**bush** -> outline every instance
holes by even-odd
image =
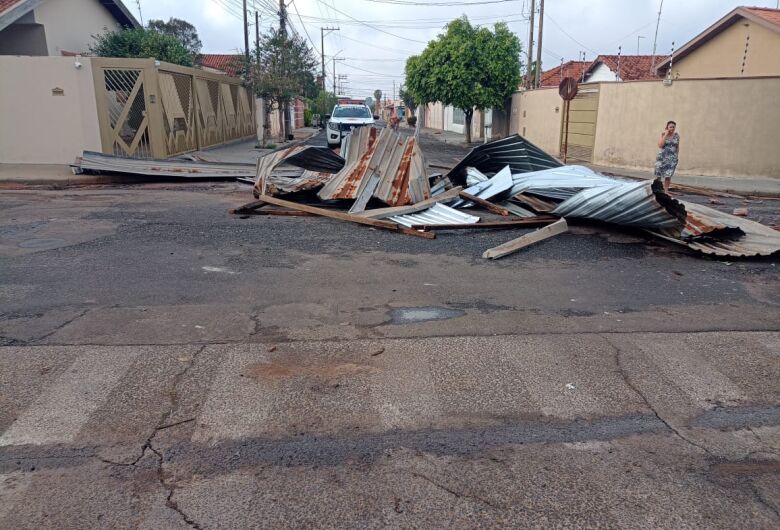
[[[409,126],[413,127],[416,126],[417,117],[413,116],[411,116],[406,119],[406,120]]]
[[[179,40],[172,36],[153,30],[141,28],[130,29],[110,32],[96,36],[96,43],[90,47],[90,51],[94,54],[101,57],[139,58],[152,58],[162,61],[191,67],[193,63],[192,56]]]
[[[310,127],[312,126],[312,122],[313,112],[309,109],[304,109],[304,123],[305,127]]]

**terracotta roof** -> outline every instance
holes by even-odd
[[[619,78],[625,81],[649,80],[658,78],[657,73],[651,69],[651,65],[657,65],[666,60],[667,56],[656,55],[653,62],[654,55],[622,55],[620,58],[620,67]],[[599,55],[589,68],[587,73],[591,73],[599,63],[603,63],[613,72],[618,73],[618,55]]]
[[[745,9],[753,14],[766,20],[776,25],[780,26],[780,9],[776,9],[759,7],[745,7]]]
[[[200,57],[200,64],[202,66],[222,71],[231,76],[237,76],[242,67],[243,55],[239,54],[202,54]]]
[[[0,13],[1,13],[13,7],[18,4],[23,3],[21,2],[25,0],[0,0]]]
[[[582,76],[583,71],[587,70],[593,61],[576,61],[572,60],[551,69],[542,72],[540,82],[540,87],[557,87],[563,77],[573,77],[579,80]]]
[[[674,54],[674,60],[676,61],[681,59],[695,50],[740,20],[747,19],[774,31],[780,32],[780,9],[776,9],[757,7],[749,7],[741,6],[734,9],[699,34],[677,50]],[[656,67],[660,75],[668,69],[669,58],[667,58]]]

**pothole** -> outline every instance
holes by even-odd
[[[405,324],[429,321],[442,320],[450,319],[460,317],[466,314],[464,310],[438,307],[409,307],[405,308],[395,308],[390,313],[390,324]]]

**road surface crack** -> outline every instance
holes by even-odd
[[[711,456],[716,457],[709,449],[686,436],[677,428],[659,414],[648,398],[632,380],[629,376],[624,367],[622,359],[623,351],[607,337],[602,335],[604,339],[613,349],[615,353],[615,364],[621,377],[627,386],[636,394],[641,398],[645,405],[654,415],[661,422],[675,435],[686,443],[699,449]]]
[[[426,475],[422,473],[414,471],[408,471],[411,475],[422,479],[459,499],[463,498],[475,500],[494,509],[504,510],[504,508],[491,502],[476,495],[464,493],[458,491],[438,482]]]
[[[33,343],[37,343],[45,339],[54,334],[68,325],[79,319],[87,314],[91,309],[84,309],[76,315],[62,323],[56,326],[55,328],[43,335],[35,338],[28,342]]]

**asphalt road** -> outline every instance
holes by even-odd
[[[481,252],[521,232],[444,233],[429,241],[318,218],[233,217],[226,211],[253,198],[246,185],[181,183],[56,190],[12,190],[0,196],[0,528],[468,528],[527,527],[692,528],[777,528],[780,523],[780,289],[776,259],[720,262],[633,233],[584,226],[494,263],[481,259]]]

